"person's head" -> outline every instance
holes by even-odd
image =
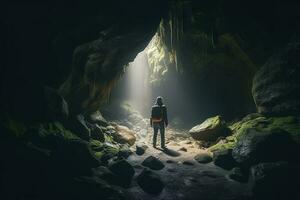
[[[159,106],[163,105],[163,100],[161,96],[158,96],[156,99],[156,104],[160,105]]]

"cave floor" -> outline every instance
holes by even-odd
[[[177,199],[181,200],[185,199],[192,200],[196,199],[211,200],[218,200],[249,199],[250,193],[250,188],[248,183],[242,183],[232,180],[228,177],[229,171],[223,169],[214,165],[213,162],[206,164],[198,163],[193,157],[198,154],[206,153],[205,148],[201,148],[201,144],[189,137],[186,131],[178,130],[171,128],[166,128],[166,142],[167,150],[152,147],[152,129],[148,128],[148,134],[144,139],[139,138],[137,142],[147,144],[148,148],[144,154],[140,156],[134,153],[127,159],[134,167],[136,171],[134,181],[128,191],[138,199],[153,200],[151,199],[172,200]],[[136,182],[136,178],[143,169],[141,164],[147,156],[152,156],[156,157],[164,163],[165,167],[160,170],[155,170],[156,173],[160,175],[165,185],[164,190],[158,195],[151,195],[143,191]],[[158,144],[160,144],[159,135],[158,136]]]

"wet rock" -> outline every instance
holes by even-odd
[[[241,165],[246,166],[250,166],[257,163],[262,162],[266,162],[282,160],[285,161],[297,162],[298,158],[295,158],[294,153],[299,151],[299,146],[293,141],[288,132],[280,129],[274,129],[271,131],[261,131],[254,129],[248,129],[244,135],[240,138],[232,152],[233,158]]]
[[[118,184],[121,186],[125,187],[129,187],[131,183],[131,181],[134,175],[135,171],[131,164],[126,161],[127,160],[122,159],[120,160],[115,161],[111,163],[110,163],[108,167],[110,171],[111,171],[117,176],[118,180]]]
[[[159,175],[152,171],[148,169],[144,169],[139,175],[138,174],[137,181],[140,187],[146,192],[152,194],[160,194],[164,187],[164,184],[162,180]]]
[[[236,166],[237,164],[235,160],[233,159],[232,154],[232,149],[223,149],[225,150],[216,151],[213,153],[213,157],[214,163],[215,165],[225,169],[228,170],[229,170]]]
[[[252,94],[259,112],[265,114],[298,114],[300,111],[300,95],[290,95],[293,94],[300,94],[300,66],[299,61],[300,47],[300,43],[295,43],[289,44],[278,53],[269,58],[265,65],[259,69],[255,76],[253,80]]]
[[[206,153],[202,153],[197,155],[193,158],[198,162],[201,163],[208,163],[212,161],[212,156],[210,154]]]
[[[196,126],[189,130],[189,133],[194,139],[199,140],[204,140],[213,141],[220,137],[221,136],[225,136],[229,134],[231,132],[230,131],[226,125],[225,121],[220,117],[222,116],[216,116],[207,119],[201,124]]]
[[[112,132],[112,136],[114,140],[122,144],[128,143],[131,147],[135,142],[136,140],[135,133],[128,128],[129,127],[123,126],[118,125],[117,127],[116,125],[116,132]]]
[[[299,166],[290,165],[286,162],[273,162],[269,163],[261,163],[252,167],[250,171],[250,182],[252,186],[252,191],[255,199],[261,200],[266,199],[276,199],[283,200],[287,198],[292,199],[297,199],[299,195],[298,181],[300,177],[298,172]]]
[[[172,160],[168,160],[165,162],[170,163],[174,163],[174,161]]]
[[[143,155],[148,147],[147,145],[143,144],[137,144],[136,147],[136,154],[139,155]]]
[[[118,180],[117,176],[106,167],[104,166],[100,166],[98,167],[93,169],[93,175],[101,179],[102,179],[111,184],[113,184],[117,185]]]
[[[249,179],[248,178],[249,173],[248,172],[244,172],[247,170],[243,170],[239,167],[235,167],[230,171],[229,176],[230,178],[236,181],[241,182],[245,182]]]
[[[146,158],[142,163],[142,165],[150,168],[151,169],[156,170],[160,170],[164,168],[164,164],[158,159],[152,156],[150,156]]]

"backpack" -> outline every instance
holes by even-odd
[[[156,105],[152,107],[152,122],[156,122],[157,123],[162,121],[163,119],[163,111],[162,107]]]

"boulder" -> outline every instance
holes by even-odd
[[[259,70],[255,75],[253,82],[252,92],[253,96],[255,102],[259,113],[276,115],[289,114],[298,114],[300,111],[300,62],[299,53],[300,55],[300,43],[295,43],[289,44],[282,50],[271,57],[269,59]]]
[[[127,143],[128,144],[131,146],[135,143],[136,140],[135,133],[127,127],[125,126],[117,125],[116,127],[116,131],[114,132],[112,132],[112,136],[115,141],[120,143],[123,144]]]
[[[229,170],[230,170],[237,165],[236,161],[233,159],[232,154],[232,149],[222,149],[224,150],[215,151],[213,154],[213,156],[214,164],[224,169]]]
[[[226,125],[225,121],[220,117],[222,116],[216,116],[207,119],[202,123],[201,124],[196,126],[189,130],[189,133],[194,139],[199,140],[204,140],[213,141],[217,139],[221,136],[227,136],[230,132],[230,131]]]
[[[202,154],[197,154],[194,158],[197,162],[202,163],[208,163],[212,161],[212,156],[210,154],[206,153],[200,153]]]
[[[164,168],[164,164],[158,159],[152,156],[150,156],[146,158],[142,163],[142,165],[150,168],[151,169],[156,170],[160,170]]]
[[[108,167],[110,171],[111,171],[117,176],[118,180],[118,184],[121,186],[125,187],[129,187],[131,183],[131,181],[134,175],[135,171],[131,164],[126,161],[127,160],[122,159],[120,160],[114,161],[111,163],[110,163]]]
[[[136,147],[136,154],[139,155],[143,155],[148,147],[147,145],[143,144],[137,144]]]
[[[279,161],[281,162],[258,163],[260,164],[251,167],[250,172],[250,183],[252,187],[252,192],[254,196],[254,199],[260,200],[267,199],[277,199],[281,200],[288,199],[299,199],[299,191],[298,182],[300,177],[299,174],[299,166],[294,166],[289,164],[286,162]]]
[[[137,178],[137,182],[139,185],[145,192],[156,195],[160,193],[163,189],[164,188],[164,184],[162,180],[159,175],[152,171],[148,169],[144,169],[138,176]]]
[[[299,152],[299,145],[294,142],[290,135],[286,131],[279,129],[274,129],[270,131],[261,131],[254,129],[247,129],[245,134],[241,136],[233,150],[232,154],[234,159],[242,166],[250,166],[256,164],[260,162],[267,162],[283,160],[284,161],[296,162],[300,160],[294,156],[295,152]]]

